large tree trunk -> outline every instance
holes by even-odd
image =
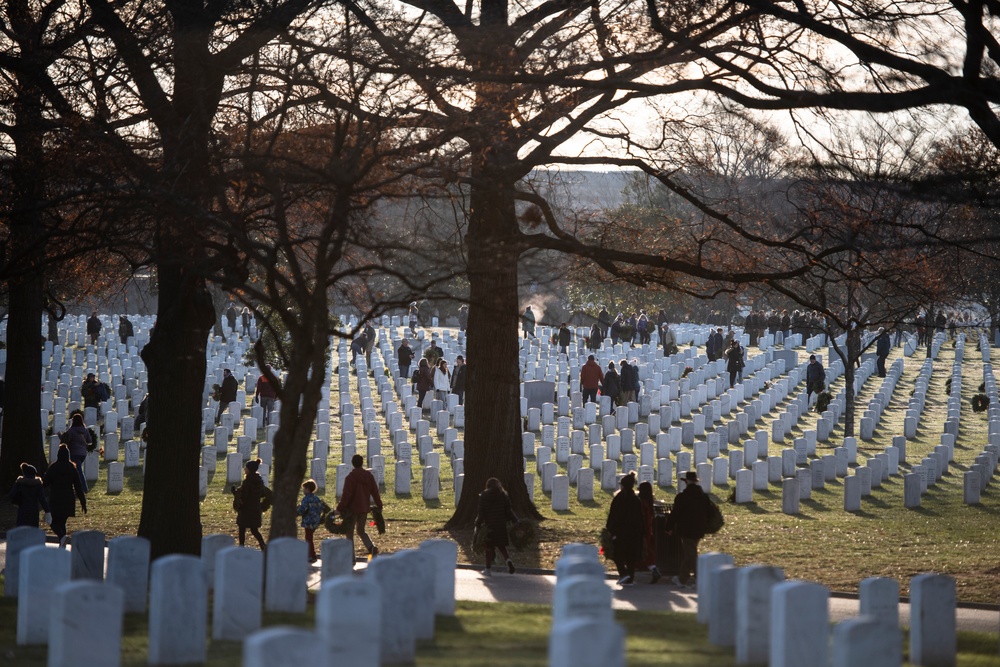
[[[305,309],[299,316],[300,336],[293,335],[293,353],[280,394],[281,401],[280,424],[274,438],[273,483],[274,498],[269,538],[298,536],[296,508],[301,484],[307,473],[307,455],[325,377],[328,342],[326,322],[327,305],[324,298],[321,303]]]
[[[8,351],[5,374],[4,415],[0,453],[0,494],[10,489],[19,472],[20,462],[32,463],[41,471],[47,466],[40,423],[42,354],[41,320],[43,308],[45,223],[42,208],[45,201],[45,177],[44,124],[42,118],[42,96],[29,74],[19,80],[18,96],[14,104],[15,130],[11,134],[14,141],[15,157],[11,165],[12,203],[7,260],[19,274],[9,282],[9,316],[7,328]]]
[[[201,541],[199,474],[202,434],[202,395],[206,374],[206,342],[215,314],[202,278],[191,273],[178,263],[161,262],[158,268],[159,294],[157,320],[150,342],[143,349],[141,355],[149,371],[148,439],[142,509],[138,534],[150,540],[152,559],[171,553],[200,554]]]
[[[7,493],[18,475],[20,462],[28,462],[42,472],[46,466],[42,429],[40,424],[42,351],[41,323],[43,298],[42,275],[32,272],[11,283],[9,287],[10,310],[7,331],[8,354],[6,363],[2,444],[0,452],[0,492]]]
[[[520,414],[518,265],[519,249],[512,183],[504,183],[499,175],[480,172],[474,179],[470,198],[471,208],[466,245],[469,260],[468,275],[470,302],[467,335],[467,371],[464,486],[458,505],[446,527],[468,526],[476,518],[479,494],[490,477],[497,477],[509,493],[516,515],[540,518],[524,483],[521,443],[522,423]]]

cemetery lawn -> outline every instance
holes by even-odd
[[[548,606],[511,603],[486,603],[458,602],[456,617],[437,617],[435,640],[418,642],[416,665],[432,667],[503,667],[513,665],[545,667],[548,663],[547,646],[551,623],[551,611]],[[616,620],[626,628],[626,662],[631,667],[674,665],[690,667],[736,665],[733,651],[710,646],[707,641],[707,626],[699,625],[694,614],[661,612],[615,611]],[[16,600],[0,599],[0,662],[26,667],[45,667],[47,658],[46,647],[16,647]],[[983,633],[958,632],[958,667],[999,666],[1000,662],[996,652],[996,636]],[[144,667],[147,663],[148,635],[145,615],[127,614],[124,621],[122,667]],[[207,667],[239,667],[242,663],[242,645],[238,642],[213,641],[209,638]],[[311,603],[306,614],[264,614],[264,626],[293,625],[313,627],[313,607]]]
[[[854,592],[865,577],[882,576],[898,579],[902,595],[908,595],[910,577],[923,572],[947,573],[956,579],[959,601],[996,604],[1000,597],[1000,479],[983,488],[981,504],[964,505],[962,476],[988,441],[986,413],[974,413],[969,405],[983,378],[982,357],[974,338],[966,342],[963,370],[961,426],[950,471],[923,496],[920,509],[903,507],[903,477],[893,476],[863,500],[861,512],[844,512],[842,477],[812,492],[812,499],[802,501],[799,516],[782,514],[781,487],[772,483],[767,492],[754,492],[753,503],[737,505],[727,501],[735,483],[712,488],[727,521],[722,531],[703,540],[699,550],[732,553],[738,566],[761,563],[783,567],[786,577],[820,582],[834,591]],[[421,468],[415,450],[410,494],[395,494],[393,446],[383,425],[382,455],[386,458],[384,499],[389,527],[385,535],[374,537],[384,554],[416,546],[425,539],[446,537],[458,541],[460,563],[479,563],[481,558],[471,550],[472,530],[441,531],[454,508],[454,482],[450,461],[443,451],[443,439],[435,434],[435,451],[441,452],[439,500],[422,499]],[[549,495],[542,492],[540,477],[535,477],[534,502],[546,518],[539,527],[537,544],[512,556],[519,568],[552,569],[563,545],[572,541],[596,544],[612,495],[600,489],[598,474],[592,502],[577,502],[574,486],[570,490],[570,510],[554,513]],[[103,530],[108,537],[136,534],[140,514],[142,469],[126,469],[123,493],[107,495],[107,463],[101,463],[100,476],[88,496],[90,512],[69,520],[69,532],[87,529]],[[946,379],[951,375],[956,350],[947,341],[936,358],[917,438],[907,442],[907,463],[899,465],[901,475],[939,444],[947,411]],[[926,351],[921,347],[914,356],[905,358],[905,369],[871,442],[858,442],[858,464],[892,444],[892,436],[902,434],[905,409]],[[235,516],[225,480],[225,460],[220,458],[217,471],[209,476],[208,494],[202,504],[202,532],[236,535]],[[333,409],[324,500],[335,506],[336,464],[341,463],[341,424]],[[859,419],[882,380],[875,375],[860,389],[857,402]],[[818,443],[817,455],[830,454],[843,440],[842,420],[826,443]],[[802,437],[803,430],[815,428],[816,412],[809,412],[800,421],[790,437]],[[0,528],[13,526],[13,507],[0,502]],[[780,408],[751,427],[748,437],[757,429],[768,429]],[[677,488],[657,488],[657,498],[669,502]],[[789,438],[782,444],[770,443],[771,456],[792,445]],[[359,404],[355,379],[352,375],[352,402]],[[534,457],[527,457],[527,471],[536,472]],[[316,534],[317,543],[330,535],[321,527]],[[335,380],[330,404],[339,406]],[[900,348],[894,348],[889,363],[900,357]],[[842,377],[831,388],[835,393],[843,387]]]

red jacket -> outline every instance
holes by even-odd
[[[581,386],[586,389],[597,389],[604,379],[604,374],[599,364],[595,361],[588,360],[581,368],[580,375]]]
[[[356,467],[346,477],[341,499],[336,508],[338,512],[347,511],[356,516],[366,514],[370,511],[373,498],[375,506],[381,509],[382,505],[377,482],[371,472],[361,467]]]

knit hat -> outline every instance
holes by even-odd
[[[30,478],[36,476],[37,472],[36,468],[32,465],[27,463],[21,463],[20,468],[22,476]]]
[[[256,473],[258,470],[262,462],[261,459],[258,458],[253,460],[248,461],[245,465],[246,470],[252,473]]]

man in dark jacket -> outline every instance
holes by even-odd
[[[352,458],[353,469],[345,479],[342,495],[336,511],[349,513],[353,518],[357,535],[361,539],[367,550],[373,557],[378,555],[379,551],[366,532],[367,517],[373,503],[381,511],[382,503],[377,483],[372,473],[363,467],[364,459],[362,455],[356,453]]]
[[[128,318],[123,314],[119,319],[119,327],[118,331],[120,340],[123,345],[127,344],[128,337],[134,337],[134,327]]]
[[[401,342],[400,346],[397,351],[397,358],[400,375],[401,378],[410,379],[410,369],[414,355],[414,351],[410,346],[408,340],[404,338]]]
[[[237,400],[238,382],[229,369],[224,369],[223,374],[223,380],[220,389],[220,399],[215,422],[218,426],[220,422],[222,413],[228,408],[230,403]]]
[[[464,404],[464,395],[466,383],[466,375],[467,369],[463,355],[457,355],[455,362],[455,367],[451,379],[451,392],[458,396],[459,405]]]
[[[682,557],[679,576],[674,578],[674,584],[687,585],[692,575],[696,572],[698,553],[698,542],[706,535],[711,500],[700,486],[696,471],[688,471],[684,477],[685,488],[674,500],[673,508],[667,520],[667,531],[681,538]]]
[[[572,339],[572,333],[566,322],[560,324],[558,332],[558,346],[559,344],[561,354],[568,354],[568,347]]]
[[[886,329],[881,329],[876,341],[877,367],[879,377],[886,377],[887,373],[885,363],[888,356],[891,350],[891,337]]]
[[[811,400],[812,394],[820,394],[825,388],[825,371],[822,365],[817,359],[815,355],[810,355],[807,367],[807,401]]]
[[[621,359],[620,364],[621,390],[621,404],[624,405],[637,400],[638,390],[639,384],[638,371],[635,365],[628,363],[626,359]]]
[[[92,344],[96,345],[103,325],[98,317],[97,311],[93,311],[91,317],[87,320],[86,327],[87,333],[91,338]]]
[[[601,332],[601,338],[602,340],[608,337],[609,329],[611,325],[611,317],[606,308],[603,305],[602,308],[598,315],[598,322]]]
[[[597,403],[597,390],[604,381],[604,374],[600,366],[596,361],[594,355],[589,355],[586,363],[581,367],[580,374],[580,380],[583,396],[584,403],[591,401]]]

